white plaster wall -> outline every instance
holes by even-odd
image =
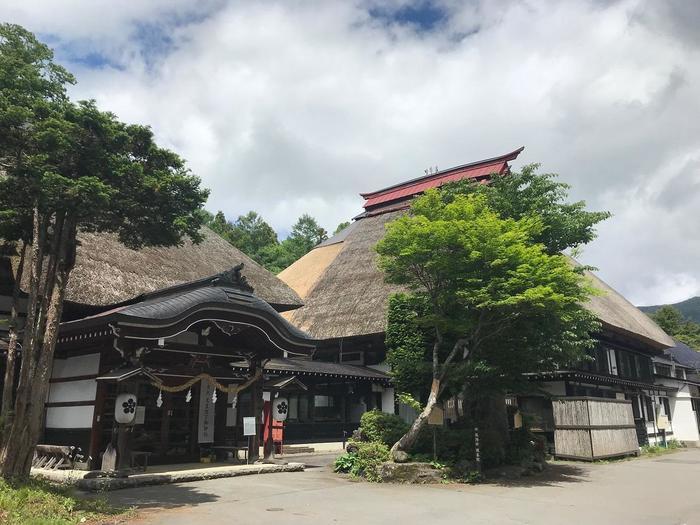
[[[94,406],[77,406],[73,407],[51,407],[47,408],[46,419],[46,428],[59,429],[63,428],[68,429],[87,428],[91,428],[93,419]]]
[[[672,397],[669,400],[671,410],[674,439],[693,442],[700,441],[700,431],[699,433],[695,413],[692,409],[692,400],[688,397]]]
[[[54,359],[51,378],[62,378],[94,374],[98,374],[99,368],[100,354],[89,354],[87,355],[77,356],[64,359]]]
[[[673,378],[666,378],[656,377],[655,382],[662,385],[676,388],[677,392],[670,392],[668,396],[671,413],[671,431],[674,433],[668,438],[682,441],[686,441],[693,442],[700,441],[700,433],[698,429],[695,413],[692,409],[691,393],[688,384]],[[651,443],[663,443],[662,437],[655,438],[649,437]],[[647,429],[650,434],[654,432],[654,427],[651,423],[647,423]],[[658,398],[655,398],[655,402],[658,403]]]
[[[394,387],[386,387],[382,393],[381,400],[382,408],[382,412],[391,414],[395,414]]]
[[[97,384],[95,380],[83,380],[79,381],[73,381],[50,384],[49,391],[48,402],[52,403],[61,402],[90,401],[94,401],[96,397]]]

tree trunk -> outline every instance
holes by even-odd
[[[14,389],[16,370],[16,356],[18,340],[18,325],[19,303],[21,287],[21,283],[27,248],[27,244],[23,242],[20,254],[19,266],[15,275],[9,329],[9,337],[6,364],[6,368],[3,386],[2,399],[2,405],[0,409],[0,417],[3,427],[0,437],[5,436],[12,422],[14,398]]]
[[[420,433],[427,424],[431,413],[437,402],[440,391],[440,380],[434,379],[432,383],[430,393],[425,407],[415,420],[408,431],[392,446],[391,450],[392,458],[397,459],[397,452],[401,452],[408,453],[412,448],[419,437]]]
[[[433,379],[428,399],[425,407],[413,423],[405,435],[400,438],[391,448],[391,453],[394,460],[400,459],[398,452],[408,453],[414,445],[420,434],[421,430],[425,427],[442,391],[441,383],[445,377],[447,370],[457,355],[459,351],[464,349],[463,360],[466,360],[469,356],[469,352],[466,348],[467,339],[458,339],[442,365],[439,364],[439,351],[443,338],[439,330],[436,328],[436,338],[433,344],[432,358],[433,366]]]
[[[67,282],[75,260],[76,237],[75,224],[71,221],[63,221],[61,231],[54,231],[54,236],[60,236],[60,242],[51,244],[58,250],[51,254],[56,263],[51,265],[54,275],[42,274],[44,260],[43,246],[48,226],[35,207],[32,253],[32,267],[31,284],[20,376],[15,403],[15,414],[9,432],[0,452],[0,475],[5,478],[25,478],[29,476],[35,448],[40,436],[52,362],[58,331]],[[40,289],[52,291],[48,302],[39,298]]]

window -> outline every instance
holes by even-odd
[[[649,382],[653,381],[652,367],[652,363],[650,358],[640,355],[636,355],[635,358],[636,364],[637,378]]]
[[[671,366],[657,363],[654,365],[655,369],[655,373],[658,375],[670,377],[672,376],[671,371]]]
[[[631,400],[631,404],[633,413],[633,418],[636,419],[640,419],[642,416],[640,412],[640,408],[638,396],[636,395],[630,395],[625,397]]]
[[[655,412],[653,405],[653,400],[650,396],[645,396],[646,412],[646,418],[644,418],[648,421],[653,421]]]
[[[341,405],[340,400],[335,398],[334,396],[322,395],[314,395],[314,421],[329,421],[333,420],[336,421],[341,419]]]
[[[685,370],[677,366],[676,365],[675,372],[675,377],[679,379],[686,379],[685,372]]]
[[[663,414],[667,416],[670,423],[672,421],[670,406],[669,398],[665,397],[660,397],[661,403],[662,408],[663,406]]]
[[[340,354],[340,360],[342,363],[359,364],[361,365],[364,364],[363,356],[362,352],[349,352]]]

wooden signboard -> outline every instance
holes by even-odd
[[[428,425],[442,426],[444,423],[444,412],[443,408],[439,406],[435,406],[431,412],[428,419]]]

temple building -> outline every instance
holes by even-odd
[[[207,228],[201,244],[186,242],[182,247],[129,250],[108,234],[83,234],[69,286],[53,364],[41,444],[79,446],[88,458],[88,467],[97,468],[107,447],[123,447],[121,456],[147,456],[150,463],[178,463],[240,452],[257,457],[265,403],[280,397],[285,399],[286,422],[274,433],[277,448],[287,443],[340,440],[358,426],[360,416],[368,409],[381,407],[383,393],[391,388],[387,373],[357,364],[338,364],[318,360],[317,341],[285,320],[280,313],[300,307],[302,303],[295,291]],[[2,259],[3,276],[0,315],[7,318],[18,258],[7,256]],[[133,421],[127,433],[117,423],[122,411],[133,412]],[[245,417],[257,417],[253,439],[243,434]],[[133,396],[123,408],[117,401],[123,394]],[[393,391],[385,402],[393,410]]]

